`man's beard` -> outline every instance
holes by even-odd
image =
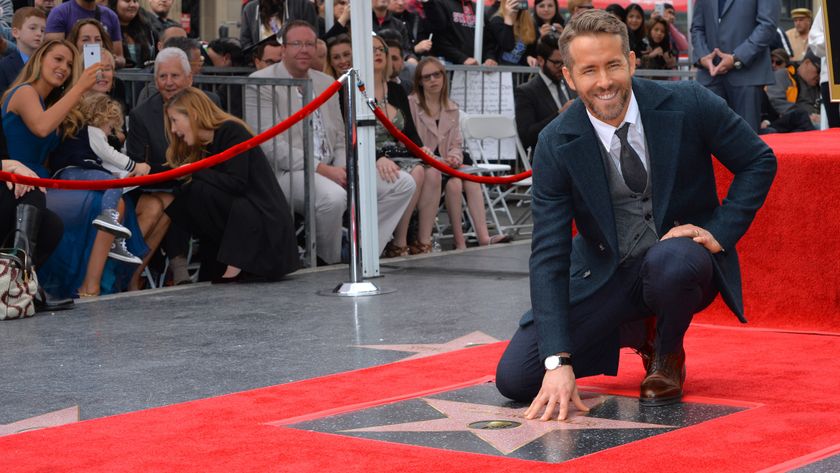
[[[543,74],[553,81],[554,83],[558,83],[560,82],[562,77],[562,72],[560,76],[555,76],[551,70],[549,68],[547,60],[542,67],[542,70]]]
[[[607,107],[606,104],[599,106],[595,104],[599,102],[597,98],[593,100],[587,95],[581,95],[579,96],[586,106],[590,113],[601,121],[608,122],[615,119],[620,116],[630,98],[630,90],[629,89],[620,89],[616,91],[619,100]]]

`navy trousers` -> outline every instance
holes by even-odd
[[[657,328],[656,349],[658,353],[672,353],[681,350],[684,336],[694,314],[702,310],[712,302],[718,291],[714,278],[712,256],[705,248],[688,238],[674,238],[657,243],[647,251],[643,258],[621,267],[610,281],[593,295],[570,308],[571,339],[574,346],[572,353],[573,366],[577,377],[616,373],[619,347],[640,347],[645,338],[644,320],[655,315]],[[545,370],[539,353],[535,323],[530,323],[519,328],[512,338],[497,367],[496,384],[501,394],[516,401],[530,402],[540,389]],[[612,370],[603,367],[611,364],[615,365]]]

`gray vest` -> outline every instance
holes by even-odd
[[[650,174],[648,171],[648,183],[644,192],[640,194],[635,193],[628,188],[623,178],[610,157],[608,152],[603,146],[599,146],[607,174],[616,226],[619,249],[620,264],[642,257],[648,249],[656,243],[659,238],[656,231],[653,215],[651,192]]]

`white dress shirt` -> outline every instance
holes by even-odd
[[[630,123],[627,138],[629,143],[639,156],[646,171],[649,171],[649,159],[646,150],[645,132],[644,131],[638,106],[634,93],[631,91],[630,103],[622,123],[619,127],[615,127],[600,120],[594,116],[587,110],[588,117],[593,126],[600,141],[603,145],[605,149],[609,151],[610,158],[619,174],[623,176],[621,173],[620,156],[620,141],[615,134],[616,130],[625,123]]]

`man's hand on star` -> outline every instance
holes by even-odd
[[[566,365],[553,370],[547,370],[540,390],[530,406],[525,412],[526,419],[534,419],[544,410],[540,420],[544,421],[551,420],[555,409],[559,404],[559,411],[557,419],[562,421],[567,419],[570,400],[579,411],[588,412],[589,408],[582,402],[577,389],[574,373],[571,366]]]
[[[709,231],[697,226],[690,224],[686,224],[671,228],[660,240],[663,241],[672,238],[684,237],[691,238],[697,243],[703,246],[713,254],[720,253],[723,249],[720,244]]]

